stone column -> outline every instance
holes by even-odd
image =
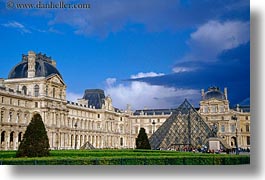
[[[8,150],[10,150],[10,141],[9,143],[10,137],[10,132],[8,131],[6,131],[5,138],[5,148],[3,149]]]
[[[18,135],[19,131],[15,131],[14,134],[13,140],[14,146],[14,150],[17,150],[18,148],[18,143],[19,145],[18,139]]]

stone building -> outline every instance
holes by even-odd
[[[202,89],[202,99],[200,102],[200,107],[199,111],[200,115],[204,118],[205,122],[211,127],[215,125],[217,129],[217,137],[221,138],[225,142],[232,148],[236,148],[236,143],[238,143],[238,147],[245,149],[250,148],[250,111],[249,107],[240,107],[238,104],[236,108],[231,109],[229,104],[227,88],[224,88],[224,92],[221,92],[219,88],[215,87],[211,87],[205,93]]]
[[[120,111],[112,106],[112,101],[110,97],[105,97],[100,90],[87,90],[83,99],[79,99],[78,102],[70,102],[66,100],[66,85],[61,75],[57,69],[55,61],[43,54],[36,54],[31,51],[27,55],[23,55],[21,62],[12,69],[7,79],[1,79],[0,88],[0,104],[1,112],[0,116],[1,144],[1,150],[16,150],[22,139],[27,126],[31,120],[34,113],[40,113],[42,117],[47,130],[51,149],[78,149],[88,141],[96,148],[134,148],[134,137],[130,134],[131,124],[129,118],[132,112]]]
[[[149,137],[170,117],[174,109],[148,109],[138,110],[133,112],[129,105],[126,110],[121,110],[113,107],[111,97],[105,95],[103,90],[97,89],[91,89],[85,90],[84,96],[76,102],[67,101],[66,96],[66,85],[61,74],[56,67],[56,62],[44,54],[29,51],[27,55],[22,55],[22,61],[11,70],[7,79],[0,79],[0,107],[1,111],[0,116],[0,150],[16,150],[23,137],[23,135],[34,113],[38,113],[42,116],[48,135],[51,149],[80,149],[86,142],[96,148],[135,148],[135,140],[141,127],[145,128]],[[230,109],[227,97],[227,89],[223,95],[218,89],[210,89],[209,92],[203,93],[202,99],[198,112],[209,126],[215,122],[218,126],[218,136],[222,137],[231,147],[234,147],[237,137],[239,147],[245,148],[250,147],[250,112],[242,109],[239,106],[235,109]],[[212,95],[211,91],[219,92]]]

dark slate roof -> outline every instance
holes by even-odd
[[[214,87],[210,87],[212,88],[209,88],[207,92],[204,94],[203,99],[204,100],[208,100],[214,98],[212,99],[225,100],[225,96],[224,95],[219,89],[220,88]]]
[[[103,104],[104,104],[105,95],[103,90],[99,89],[86,89],[83,98],[84,99],[88,100],[88,105],[93,107],[93,106],[97,109],[101,109]]]
[[[134,113],[134,115],[139,115],[143,112],[144,114],[151,115],[162,115],[162,114],[166,115],[170,115],[175,109],[149,109],[147,110],[136,110]]]
[[[51,64],[52,62],[51,58],[46,56],[45,54],[38,53],[36,56],[35,70],[36,72],[35,77],[47,77],[53,74],[57,74],[62,78],[61,74],[59,72],[56,67]],[[28,70],[28,56],[26,55],[22,55],[22,61],[14,67],[12,69],[9,74],[8,79],[23,78],[27,78]]]

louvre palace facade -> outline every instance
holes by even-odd
[[[145,128],[148,136],[152,139],[155,132],[163,132],[164,127],[170,129],[172,123],[168,123],[173,117],[177,117],[175,113],[176,109],[145,109],[132,111],[129,104],[125,111],[113,107],[111,97],[105,95],[103,90],[97,89],[91,89],[85,90],[84,96],[74,102],[67,101],[66,96],[66,85],[61,74],[56,67],[56,62],[44,54],[29,51],[27,55],[22,55],[22,60],[11,70],[7,79],[0,79],[0,136],[1,142],[0,150],[16,150],[21,142],[26,129],[32,118],[35,113],[39,113],[41,115],[46,128],[51,149],[67,149],[96,148],[101,149],[105,148],[118,149],[124,149],[135,148],[135,140],[141,127]],[[195,109],[192,107],[192,112],[198,116],[203,127],[196,136],[197,140],[201,136],[205,134],[204,129],[208,131],[212,131],[211,127],[216,127],[216,133],[215,138],[228,148],[235,148],[237,144],[241,148],[250,148],[250,113],[249,106],[243,107],[239,106],[230,109],[227,91],[226,87],[223,92],[214,86],[206,91],[202,90],[202,97],[199,108]],[[196,132],[197,125],[186,131],[182,121],[178,121],[170,131],[180,132],[179,134],[174,133],[170,136],[182,136],[181,134]],[[175,143],[183,144],[184,142],[173,142],[167,144],[165,148],[171,148]],[[172,138],[179,141],[181,138]],[[158,139],[153,140],[158,143]],[[177,113],[181,112],[181,108]],[[197,143],[205,143],[198,141]]]

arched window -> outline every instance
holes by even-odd
[[[25,86],[23,86],[22,89],[23,94],[26,95],[27,95],[27,87]]]
[[[1,145],[5,140],[5,132],[4,130],[1,134]]]
[[[34,93],[35,97],[38,97],[39,95],[39,85],[35,85],[34,88]]]
[[[20,132],[18,136],[18,142],[21,142],[22,140],[22,132]]]
[[[14,140],[14,132],[11,132],[10,135],[10,142],[13,142]]]

